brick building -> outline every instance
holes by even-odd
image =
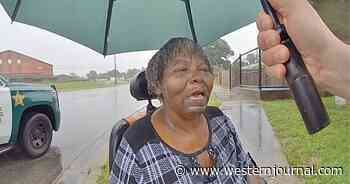
[[[0,52],[0,74],[4,75],[11,78],[30,78],[34,79],[43,78],[52,78],[53,76],[53,65],[44,62],[26,55],[13,51],[8,50],[6,51]]]

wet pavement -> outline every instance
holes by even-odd
[[[95,170],[102,166],[103,162],[108,158],[108,142],[110,130],[116,121],[130,114],[146,104],[143,102],[136,102],[130,95],[128,85],[122,85],[115,88],[107,88],[70,92],[59,93],[61,112],[61,127],[59,131],[54,133],[52,145],[48,153],[40,158],[32,160],[25,158],[18,150],[14,150],[0,156],[0,183],[13,184],[47,184],[51,183],[68,184],[72,184],[89,183],[89,179],[94,181],[95,177],[91,177],[92,174],[96,175]]]
[[[57,176],[63,171],[62,160],[62,156],[58,148],[53,146],[48,152],[48,153],[38,159],[32,160],[25,157],[23,155],[19,150],[12,150],[0,156],[0,184],[24,184],[28,183],[42,184],[47,184],[52,183]]]
[[[288,162],[283,154],[279,143],[266,116],[259,99],[257,92],[244,90],[235,87],[232,91],[216,86],[214,90],[215,95],[223,102],[220,108],[231,118],[238,132],[244,148],[249,152],[260,167],[275,167],[277,166],[284,167],[288,166]],[[303,183],[300,179],[294,176],[264,176],[268,183],[288,184]]]

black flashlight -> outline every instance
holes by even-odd
[[[306,68],[301,56],[287,32],[284,25],[280,23],[279,19],[276,15],[275,11],[267,0],[260,0],[263,8],[266,13],[271,16],[275,29],[279,32],[281,39],[281,43],[285,45],[289,49],[290,57],[288,61],[284,64],[286,67],[286,79],[295,101],[298,107],[300,113],[304,121],[305,126],[309,133],[309,134],[313,134],[319,131],[323,128],[329,125],[329,117],[327,112],[322,102],[319,94],[313,79]]]

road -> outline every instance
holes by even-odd
[[[107,158],[107,150],[109,133],[113,125],[120,119],[130,114],[146,104],[145,102],[138,102],[130,96],[128,85],[123,85],[113,88],[105,88],[90,90],[71,92],[65,92],[59,93],[61,112],[61,127],[59,131],[54,133],[52,145],[48,153],[44,156],[38,159],[32,160],[27,159],[17,150],[12,151],[0,156],[0,183],[15,184],[44,184],[51,183],[55,178],[55,183],[66,184],[72,184],[87,183],[86,179],[91,173],[94,166],[100,166],[102,161]]]

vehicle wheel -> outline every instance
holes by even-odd
[[[20,135],[20,145],[21,147],[28,157],[32,158],[36,158],[41,156],[47,152],[50,146],[52,138],[53,131],[50,119],[44,114],[42,113],[28,113],[30,114],[26,114],[23,120]]]

